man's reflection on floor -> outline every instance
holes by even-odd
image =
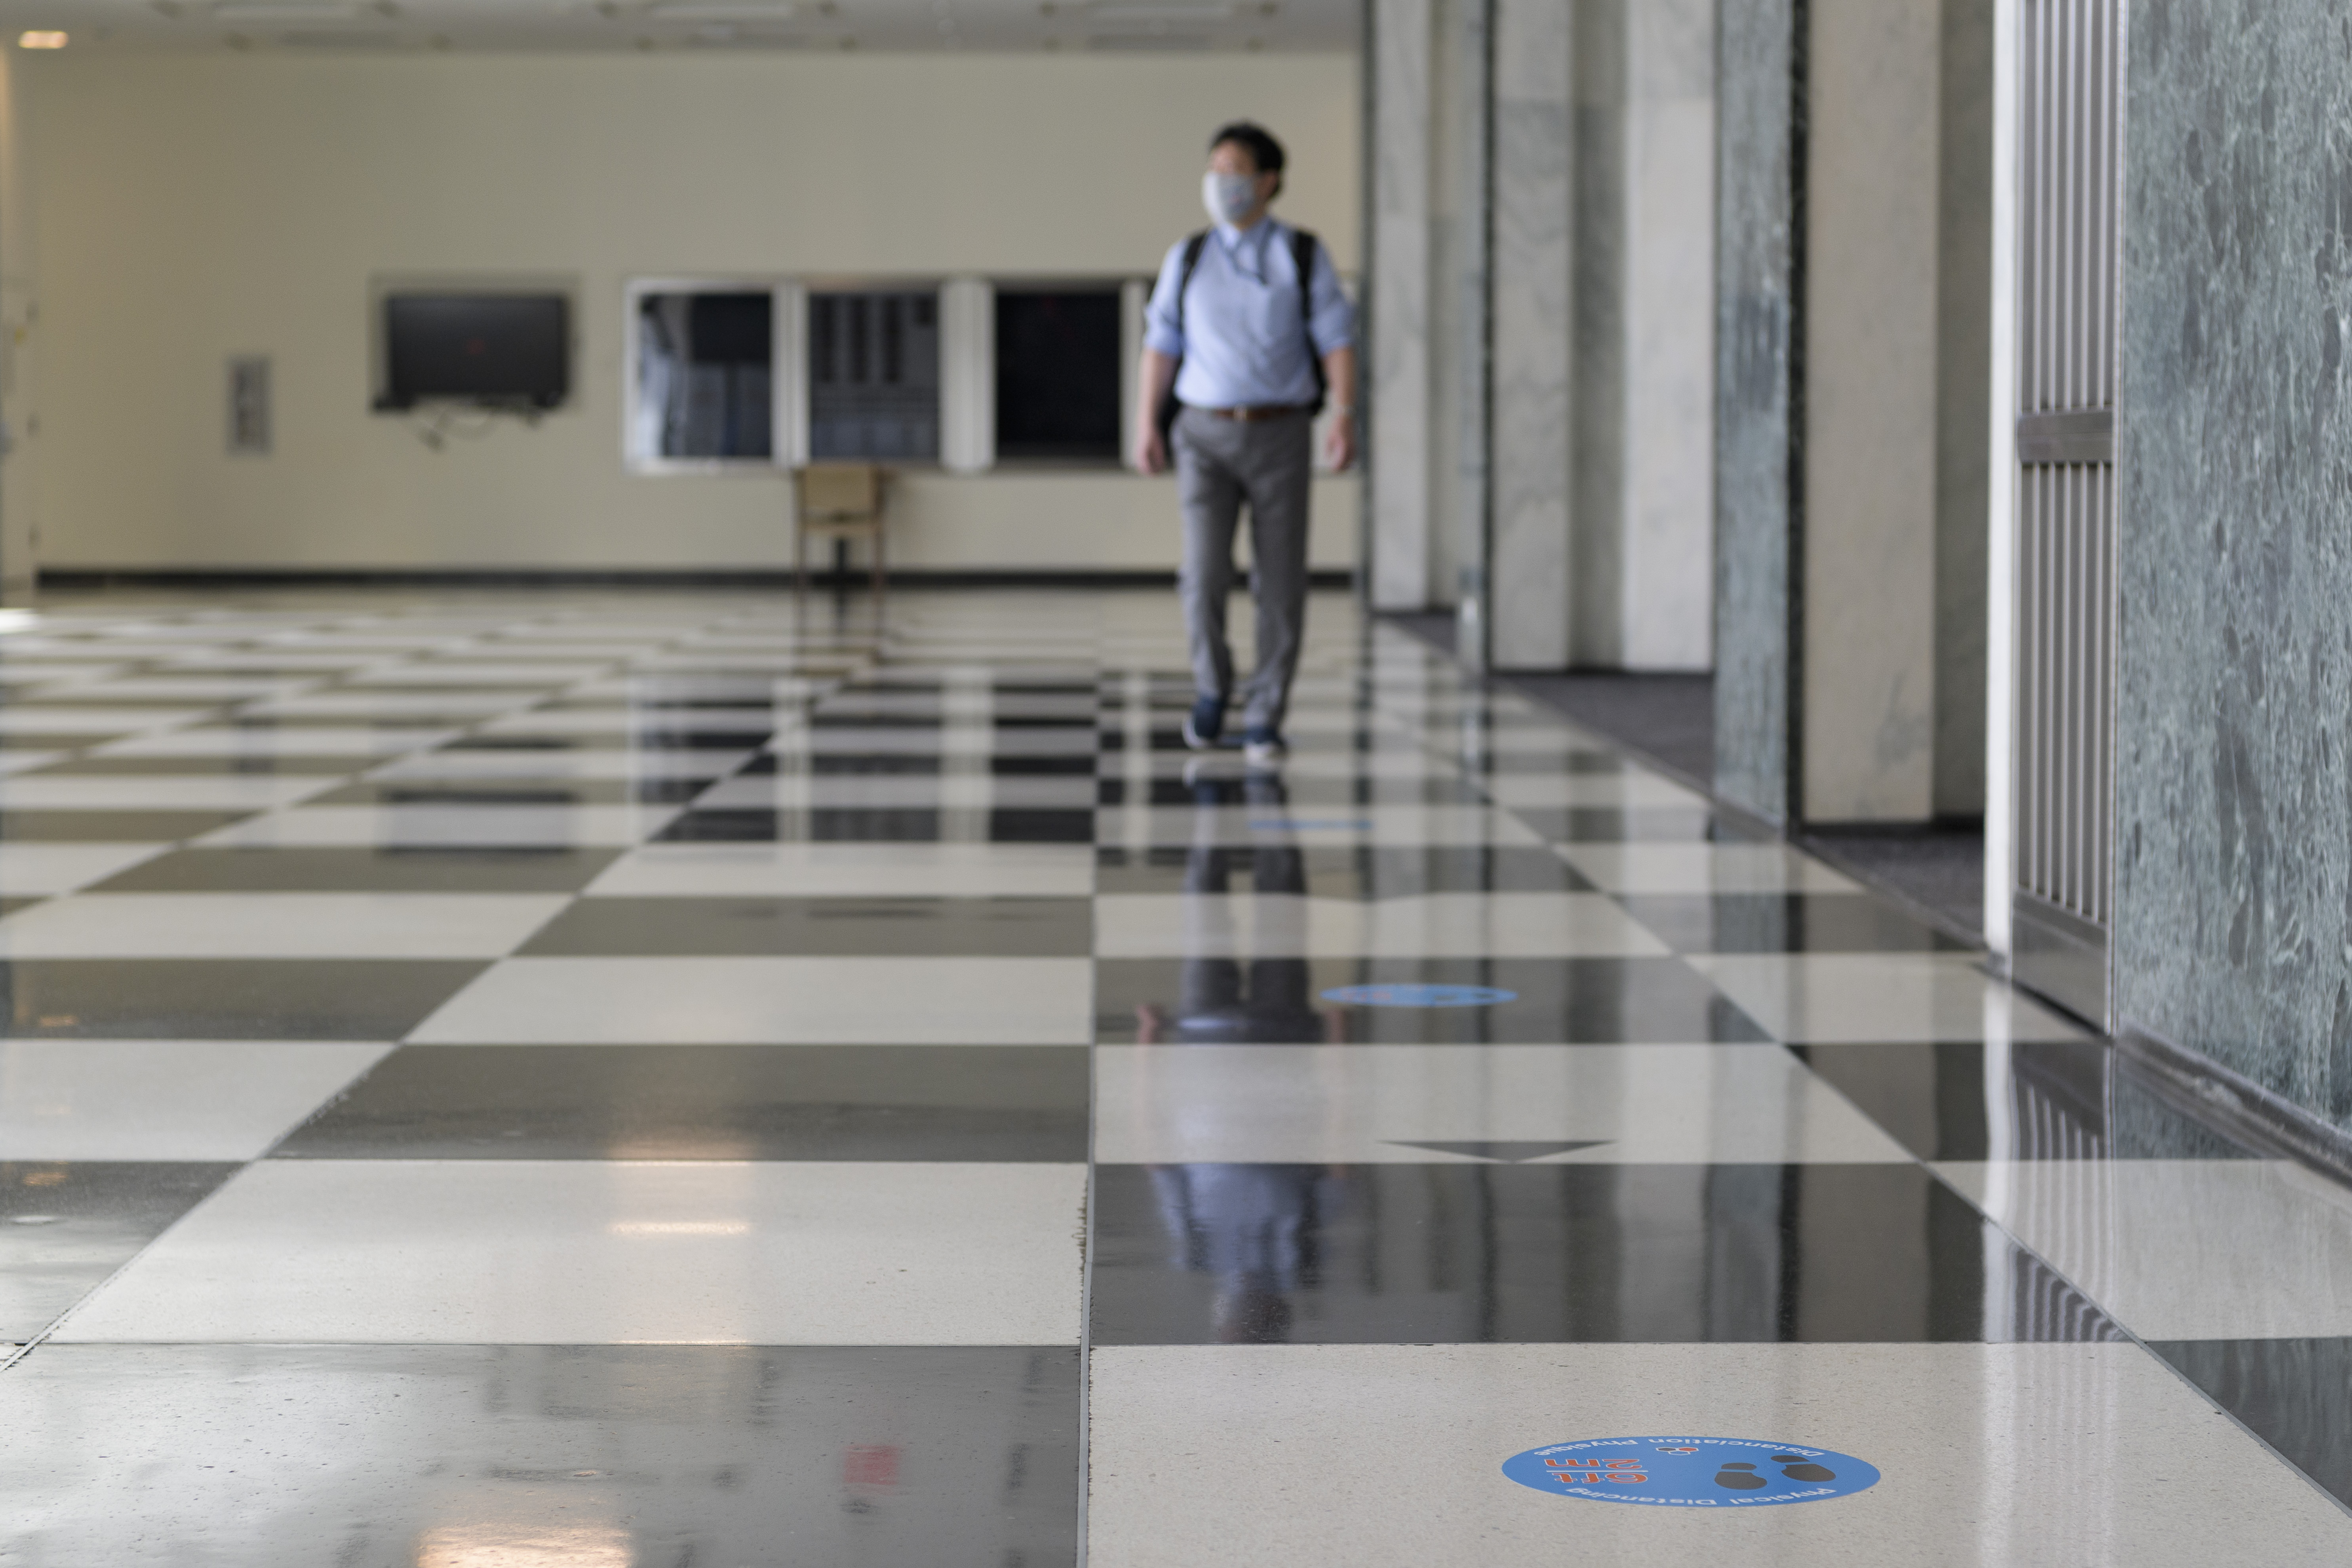
[[[1335,1043],[1342,1038],[1339,1009],[1317,1009],[1306,952],[1305,858],[1287,826],[1289,796],[1278,773],[1253,770],[1235,774],[1196,763],[1187,773],[1196,813],[1185,878],[1185,950],[1175,1005],[1139,1007],[1138,1039],[1142,1046]],[[1214,1332],[1222,1343],[1281,1342],[1289,1337],[1291,1292],[1314,1286],[1320,1220],[1336,1213],[1344,1192],[1344,1167],[1265,1163],[1189,1163],[1152,1166],[1152,1177],[1175,1268],[1215,1277]],[[1252,936],[1243,942],[1233,898],[1236,872],[1250,872]],[[1248,847],[1221,843],[1223,809],[1247,807],[1250,837]]]

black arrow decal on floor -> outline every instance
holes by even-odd
[[[1518,1163],[1601,1145],[1613,1141],[1601,1140],[1547,1142],[1506,1141],[1410,1141],[1386,1140],[1391,1146],[1416,1148],[1504,1163]]]

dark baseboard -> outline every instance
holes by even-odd
[[[2205,1055],[2128,1026],[2113,1036],[2115,1048],[2132,1064],[2153,1092],[2195,1121],[2207,1124],[2264,1154],[2294,1161],[2336,1181],[2352,1185],[2352,1134]]]
[[[251,568],[157,569],[49,568],[39,573],[39,588],[64,591],[119,588],[242,589],[297,587],[427,587],[521,589],[591,587],[668,589],[726,588],[771,591],[795,587],[794,574],[783,570],[576,569]],[[889,584],[908,588],[1172,589],[1176,579],[1172,570],[950,570],[908,569],[891,572]],[[830,591],[866,589],[870,578],[860,570],[839,574],[829,571],[811,573],[810,585]],[[1309,578],[1317,588],[1347,588],[1354,582],[1350,571],[1317,571]]]

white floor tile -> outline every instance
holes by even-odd
[[[239,958],[466,959],[499,957],[511,951],[571,901],[566,895],[259,892],[225,893],[178,892],[152,894],[87,894],[47,900],[0,920],[0,957],[22,959],[100,957],[151,959]]]
[[[248,1167],[91,1297],[57,1335],[63,1342],[296,1342],[442,1343],[1072,1344],[1077,1339],[1084,1166],[1021,1164],[278,1161]]]
[[[1087,845],[965,843],[797,842],[793,843],[688,843],[646,845],[622,856],[587,888],[590,895],[749,897],[1084,897],[1093,890],[1096,852]]]
[[[1279,1568],[1339,1562],[1359,1568],[1496,1568],[1501,1564],[1639,1564],[1659,1568],[2200,1568],[2224,1563],[2318,1565],[2352,1558],[2352,1520],[2137,1345],[1581,1345],[1095,1347],[1091,1360],[1091,1568]],[[1854,1455],[1883,1471],[1879,1484],[1853,1497],[1749,1511],[1614,1507],[1544,1495],[1500,1475],[1506,1458],[1554,1441],[1676,1432],[1800,1443]],[[2186,1467],[2227,1481],[2171,1484]]]
[[[392,1048],[384,1044],[275,1041],[0,1039],[0,1153],[17,1161],[227,1162],[253,1160]]]
[[[1624,894],[1661,894],[1838,892],[1860,891],[1857,884],[1810,858],[1772,844],[1654,843],[1578,843],[1554,847],[1559,854],[1603,891]]]
[[[502,961],[460,992],[408,1037],[415,1043],[621,1044],[1085,1044],[1091,1038],[1091,964],[1085,959],[857,956],[776,958],[523,958]]]
[[[1503,957],[1655,956],[1670,951],[1605,895],[1526,892],[1438,894],[1366,900],[1245,893],[1202,897],[1178,894],[1101,895],[1096,900],[1096,952],[1105,957]]]
[[[417,728],[203,726],[110,742],[94,749],[99,756],[166,756],[216,757],[299,755],[373,757],[443,745],[461,731]]]
[[[2147,1340],[2352,1336],[2352,1193],[2289,1163],[2250,1161],[2043,1161],[1937,1164],[1937,1170],[2134,1331]]]
[[[1693,954],[1685,958],[1760,1026],[1782,1040],[1807,1044],[1986,1040],[2060,1040],[2084,1037],[2084,1031],[1982,972],[1980,958],[1968,953],[1875,952],[1849,954]]]
[[[1280,844],[1402,847],[1477,845],[1535,846],[1544,841],[1504,811],[1475,806],[1378,804],[1360,805],[1274,807],[1103,807],[1097,814],[1097,843],[1138,848],[1163,846]]]
[[[37,706],[0,709],[0,734],[124,735],[172,727],[205,718],[215,710],[210,707],[159,708]]]
[[[365,692],[331,691],[266,700],[247,705],[239,710],[242,718],[305,718],[394,719],[415,715],[488,715],[505,713],[540,700],[535,693],[488,694],[454,690],[446,692]]]
[[[1097,1159],[1113,1163],[1421,1163],[1468,1158],[1405,1145],[1428,1141],[1600,1141],[1596,1147],[1540,1157],[1546,1163],[1909,1163],[1910,1155],[1783,1050],[1748,1046],[1501,1046],[1483,1047],[1346,1046],[1107,1046],[1096,1049]]]
[[[342,781],[332,775],[229,774],[159,774],[47,775],[0,779],[0,810],[174,810],[188,811],[258,810],[288,805],[339,787]]]
[[[210,847],[465,846],[625,846],[639,844],[675,819],[681,807],[644,805],[529,806],[322,806],[295,807],[228,826],[196,841]]]
[[[47,896],[72,891],[100,881],[166,851],[173,846],[163,842],[44,842],[0,841],[0,897]]]

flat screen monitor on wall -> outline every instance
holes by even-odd
[[[402,410],[430,400],[549,409],[563,403],[569,390],[569,300],[560,293],[396,292],[383,297],[384,384],[379,405]]]

